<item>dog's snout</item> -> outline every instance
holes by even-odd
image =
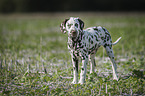
[[[71,33],[72,36],[76,36],[77,32],[74,30],[72,30]]]
[[[73,30],[72,32],[71,30],[71,33],[75,33],[77,32]]]

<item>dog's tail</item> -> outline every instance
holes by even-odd
[[[121,37],[120,37],[113,43],[111,44],[114,45],[115,45],[120,41]]]

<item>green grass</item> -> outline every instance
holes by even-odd
[[[66,95],[68,96],[73,95],[77,96],[88,95],[96,96],[94,95],[145,95],[145,31],[145,14],[134,14],[136,13],[129,14],[101,13],[97,14],[93,13],[82,13],[78,14],[76,13],[64,14],[58,13],[56,14],[25,14],[1,15],[0,18],[0,95]],[[113,80],[112,75],[112,70],[111,63],[102,46],[98,51],[96,55],[96,60],[97,64],[96,69],[96,73],[92,74],[89,74],[89,63],[87,69],[87,74],[86,83],[82,85],[76,84],[75,85],[71,84],[73,75],[73,69],[70,55],[67,49],[67,34],[62,34],[59,29],[60,24],[66,17],[69,18],[69,16],[79,16],[85,23],[85,28],[92,26],[102,26],[109,30],[113,41],[114,41],[121,36],[122,38],[120,42],[113,47],[117,64],[119,77],[120,79],[118,82]]]

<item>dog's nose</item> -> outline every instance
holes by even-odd
[[[74,31],[71,31],[72,36],[76,36],[76,34],[77,32],[73,30]]]
[[[75,33],[77,32],[73,30],[72,32],[71,30],[71,33]]]

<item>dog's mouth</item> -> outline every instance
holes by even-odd
[[[71,31],[70,36],[73,38],[77,37],[77,32],[75,31]]]
[[[76,31],[75,33],[74,31],[71,35],[73,36],[71,37],[76,37],[77,35]]]

